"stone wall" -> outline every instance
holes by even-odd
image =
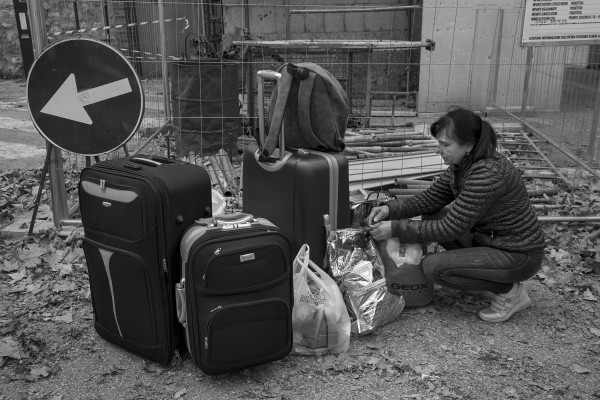
[[[23,77],[22,59],[13,4],[12,0],[0,0],[0,78],[14,78]]]
[[[91,28],[104,26],[102,6],[102,1],[82,1],[78,2],[77,10],[74,9],[72,1],[43,1],[43,7],[45,28],[50,39],[48,43],[73,36],[63,33],[78,28]],[[16,19],[12,0],[0,0],[0,78],[15,78],[24,77],[23,63]],[[93,37],[100,39],[103,33],[100,29]]]

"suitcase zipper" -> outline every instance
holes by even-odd
[[[135,193],[141,197],[140,193],[136,190],[135,190],[128,186],[116,184],[112,184],[106,185],[106,180],[93,177],[89,177],[82,180],[93,184],[98,186],[103,192],[108,187],[117,190],[126,190]],[[144,233],[144,235],[148,233],[148,226],[145,219],[143,219],[143,223],[142,230]],[[142,209],[142,215],[147,215],[147,208],[145,202],[141,201]],[[89,195],[99,198],[90,193]]]
[[[134,172],[135,171],[123,171],[122,167],[104,164],[98,164],[96,168],[108,170],[114,172],[117,176],[129,177],[133,176],[149,184],[155,192],[159,194],[158,198],[158,208],[161,212],[158,212],[158,227],[163,226],[164,219],[163,210],[169,208],[170,204],[168,196],[163,197],[160,194],[163,193],[162,186],[162,182],[150,175],[146,175]],[[166,238],[163,232],[158,232],[160,230],[156,229],[159,236],[159,241],[161,245],[159,251],[162,261],[166,263],[166,257],[167,252],[166,247]],[[163,264],[163,269],[168,279],[168,268]],[[162,203],[164,198],[166,198],[165,206]]]
[[[283,300],[279,298],[267,298],[269,299],[264,299],[247,302],[232,304],[224,306],[220,305],[211,310],[207,319],[205,329],[204,343],[205,355],[205,359],[210,363],[210,354],[209,350],[213,349],[209,346],[211,336],[212,336],[210,331],[212,322],[220,312],[237,308],[247,307],[274,302],[282,303],[283,305],[287,307],[287,303]],[[287,316],[289,320],[291,317],[290,313],[289,312]],[[245,364],[245,362],[237,363],[238,364]]]
[[[246,288],[242,290],[237,289],[233,290],[215,290],[207,288],[208,279],[211,275],[207,276],[211,263],[217,258],[240,252],[246,252],[249,250],[253,250],[275,246],[280,249],[281,253],[285,255],[285,251],[279,245],[269,244],[262,245],[246,246],[242,248],[238,248],[223,252],[221,247],[217,248],[210,257],[206,260],[206,269],[202,277],[204,282],[204,286],[201,290],[206,293],[209,293],[223,295],[227,295],[259,290],[271,286],[275,286],[288,278],[284,272],[281,277],[266,283]],[[194,255],[187,260],[191,260],[194,258],[195,254]],[[202,244],[205,245],[210,242],[206,242]],[[271,233],[270,231],[265,233]]]

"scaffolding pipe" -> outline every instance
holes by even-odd
[[[570,183],[566,177],[561,173],[558,170],[542,152],[539,148],[527,135],[523,133],[523,137],[528,141],[530,146],[531,146],[535,149],[539,156],[541,156],[544,160],[550,167],[557,176],[570,188],[572,188],[572,183]],[[526,170],[528,168],[526,167],[522,167]]]
[[[600,222],[600,216],[538,216],[538,220],[543,223],[545,222],[549,223],[554,222],[587,222],[585,223],[594,222]]]
[[[503,112],[514,119],[520,123],[528,129],[541,137],[553,146],[560,152],[575,162],[579,165],[584,169],[589,172],[596,177],[600,179],[600,174],[588,166],[584,163],[576,156],[567,150],[564,149],[544,134],[540,132],[534,127],[530,124],[508,111],[503,109],[494,103],[493,105],[495,108]]]
[[[298,40],[252,40],[232,41],[232,45],[272,48],[299,48],[303,49],[307,47],[322,48],[337,48],[361,50],[380,50],[397,49],[412,48],[431,47],[432,41],[406,41],[384,40],[371,41],[367,40],[319,39],[300,39]]]
[[[304,14],[327,13],[344,13],[367,12],[383,12],[403,10],[409,10],[418,8],[422,8],[422,6],[416,6],[400,6],[378,7],[363,7],[341,8],[316,9],[310,10],[290,10],[290,14]]]

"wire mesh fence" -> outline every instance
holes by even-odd
[[[256,71],[263,69],[276,70],[286,63],[314,62],[331,71],[348,94],[350,111],[347,137],[400,134],[427,134],[428,125],[451,106],[469,107],[494,122],[501,132],[512,124],[534,140],[536,147],[552,165],[591,171],[598,166],[598,134],[600,71],[600,44],[520,46],[525,0],[516,0],[501,7],[456,1],[403,0],[394,2],[369,0],[349,2],[344,0],[283,2],[274,0],[248,1],[138,1],[95,0],[79,1],[52,0],[47,3],[44,22],[48,45],[72,37],[93,38],[110,44],[129,60],[140,77],[144,93],[145,110],[139,129],[126,145],[129,153],[139,151],[182,158],[193,152],[196,158],[210,155],[223,148],[236,160],[245,144],[256,135],[258,110],[257,95]],[[404,149],[394,146],[362,145],[359,150],[345,153],[353,160],[362,160],[355,180],[363,182],[366,175],[376,176],[367,186],[378,182],[381,186],[392,183],[395,178],[425,178],[445,168],[430,143],[406,144]],[[83,165],[83,156],[65,153],[69,163]],[[124,149],[100,157],[124,156]],[[189,74],[175,65],[187,62]],[[544,168],[529,161],[523,168]],[[267,84],[267,103],[272,85]],[[187,147],[185,136],[193,138]]]

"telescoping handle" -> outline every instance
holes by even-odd
[[[271,80],[277,80],[277,89],[280,89],[280,83],[283,77],[282,74],[276,71],[268,70],[259,70],[257,73],[259,113],[259,148],[261,153],[266,142],[265,137],[264,106],[264,80],[268,79]],[[282,160],[285,153],[285,137],[283,123],[279,137],[279,159]]]

